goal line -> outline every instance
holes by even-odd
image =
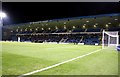
[[[22,77],[34,74],[40,72],[53,68],[61,65],[72,61],[77,59],[82,58],[89,55],[97,52],[103,49],[99,49],[97,50],[96,50],[92,52],[88,53],[84,55],[79,56],[68,60],[55,64],[44,68],[37,70],[27,73],[23,74],[19,76],[16,77]]]

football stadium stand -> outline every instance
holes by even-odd
[[[18,41],[18,37],[19,37],[21,42],[26,42],[24,41],[33,42],[40,42],[38,43],[49,42],[66,43],[83,43],[89,45],[101,44],[102,33],[103,29],[107,31],[119,31],[120,33],[120,23],[118,17],[119,19],[120,14],[118,13],[116,14],[107,14],[91,16],[85,16],[69,18],[57,19],[42,21],[32,22],[20,24],[10,25],[4,25],[3,28],[3,36],[2,40],[7,41],[5,40],[12,41]]]

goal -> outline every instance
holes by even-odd
[[[119,44],[119,38],[118,31],[107,31],[103,30],[102,37],[102,48],[109,47],[117,47]]]

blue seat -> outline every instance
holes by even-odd
[[[91,29],[87,29],[87,32],[100,32],[100,29],[99,28],[95,29],[89,28]]]
[[[71,32],[84,32],[86,30],[84,29],[75,29]]]
[[[117,51],[120,51],[120,46],[117,46]]]

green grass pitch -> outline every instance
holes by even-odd
[[[74,58],[88,53],[92,52],[96,50],[101,49],[101,46],[86,45],[82,45],[64,44],[46,44],[34,43],[8,42],[2,42],[2,74],[5,75],[21,75],[26,73],[44,68],[52,65],[58,63]],[[118,53],[117,51],[113,49],[108,48],[84,57],[61,65],[44,71],[33,74],[34,75],[118,75]]]

